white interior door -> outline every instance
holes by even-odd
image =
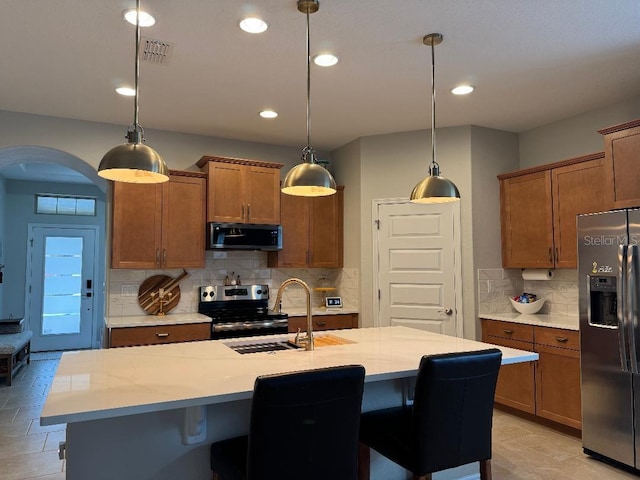
[[[31,345],[33,351],[65,350],[91,348],[94,320],[94,288],[97,227],[74,227],[29,225],[29,238],[30,250],[27,280],[27,310],[29,314],[29,324],[33,334]]]
[[[454,336],[462,337],[462,322],[458,312],[462,306],[459,224],[459,203],[421,204],[410,203],[407,199],[386,203],[378,200],[374,205],[378,228],[374,228],[374,264],[377,263],[377,288],[378,317],[374,323],[381,326],[402,325]]]

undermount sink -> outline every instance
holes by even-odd
[[[241,354],[257,353],[264,352],[274,352],[288,350],[304,350],[304,345],[295,345],[294,340],[281,336],[269,339],[267,338],[258,339],[240,339],[224,342],[224,345]],[[355,343],[354,341],[331,334],[323,333],[315,334],[315,342],[317,347],[324,347],[351,344]]]
[[[223,343],[228,347],[241,354],[245,354],[265,352],[273,352],[287,350],[296,350],[302,348],[286,340],[275,341],[271,340],[261,340],[259,341],[236,341]]]

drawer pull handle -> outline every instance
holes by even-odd
[[[316,324],[319,326],[325,326],[327,322],[325,321],[316,321]]]
[[[508,335],[510,335],[514,333],[514,330],[510,329],[504,329],[504,333]]]
[[[159,338],[165,338],[169,337],[169,333],[156,333],[156,336]]]
[[[555,338],[557,342],[564,343],[568,342],[568,337],[556,336]]]

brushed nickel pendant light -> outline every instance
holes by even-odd
[[[429,166],[429,175],[417,184],[414,188],[411,194],[410,201],[417,203],[442,203],[446,202],[459,201],[460,195],[458,189],[454,183],[440,175],[440,170],[439,165],[435,160],[435,53],[434,55],[435,46],[441,44],[444,37],[438,33],[432,33],[423,37],[423,44],[431,47],[431,63],[432,67],[431,71],[432,89],[431,93],[432,105],[431,132],[431,162]]]
[[[144,130],[138,122],[139,72],[140,22],[139,18],[140,8],[140,0],[136,0],[136,27],[135,70],[134,121],[129,127],[126,135],[127,143],[114,147],[104,155],[98,168],[98,175],[108,180],[132,183],[161,183],[169,180],[169,171],[162,157],[152,148],[144,144]]]
[[[316,0],[297,0],[297,7],[300,12],[306,14],[307,70],[307,117],[306,121],[307,137],[307,143],[302,152],[302,163],[295,166],[286,174],[281,191],[286,194],[300,196],[324,196],[336,194],[336,184],[330,172],[317,163],[316,153],[311,146],[310,137],[310,65],[311,61],[310,50],[309,15],[318,11],[320,3]]]

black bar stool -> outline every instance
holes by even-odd
[[[355,480],[357,475],[358,439],[361,405],[365,371],[364,366],[352,365],[277,375],[259,377],[255,380],[249,435],[213,443],[211,450],[211,466],[214,480],[295,480]]]
[[[409,407],[401,407],[365,413],[361,416],[358,480],[368,480],[370,467],[370,447],[412,473],[414,480],[431,480],[431,473],[478,461],[480,465],[481,480],[491,480],[491,460],[492,423],[495,389],[502,356],[499,348],[479,351],[425,356],[421,360],[416,383],[414,403]]]

